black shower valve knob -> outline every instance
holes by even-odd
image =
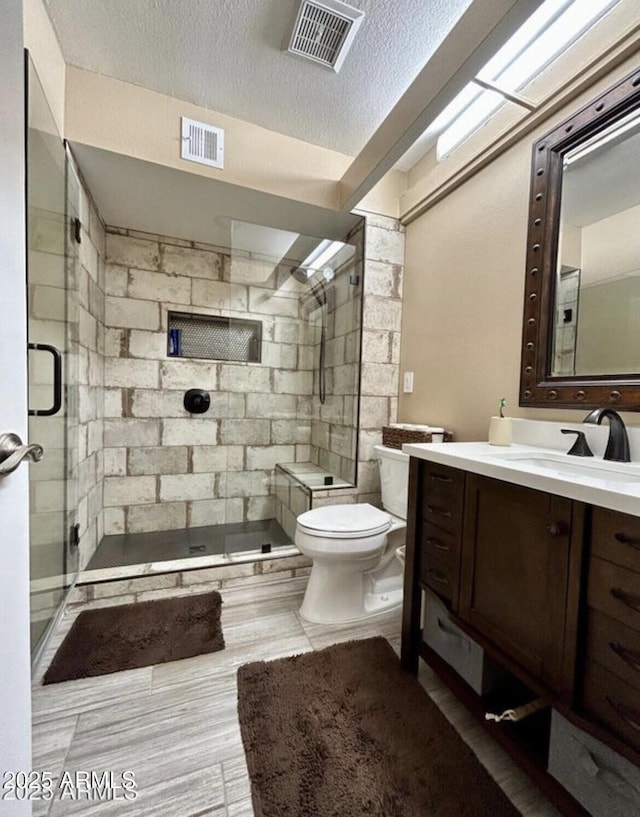
[[[209,409],[211,401],[209,393],[206,390],[196,388],[187,390],[184,396],[184,407],[189,413],[196,414],[204,413]]]

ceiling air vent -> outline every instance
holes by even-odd
[[[337,0],[302,0],[287,49],[288,51],[339,71],[355,36],[357,30],[364,16],[363,12]]]
[[[198,121],[182,117],[182,148],[181,157],[187,160],[222,169],[224,153],[224,130]]]

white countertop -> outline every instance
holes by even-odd
[[[410,456],[508,482],[609,509],[640,516],[640,462],[618,463],[603,461],[601,457],[585,458],[568,456],[563,449],[518,443],[507,446],[496,446],[483,442],[463,442],[431,444],[404,444],[402,450]],[[566,443],[572,441],[563,438],[562,442],[566,450]]]

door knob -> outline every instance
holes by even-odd
[[[24,445],[18,435],[11,433],[0,434],[0,477],[5,476],[15,471],[22,461],[26,459],[30,461],[39,461],[45,452],[41,445],[35,444]]]

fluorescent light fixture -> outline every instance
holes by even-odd
[[[619,0],[575,0],[542,30],[535,33],[527,47],[503,70],[495,78],[495,82],[507,90],[517,90],[543,69],[562,51],[569,47],[601,16]],[[558,6],[558,0],[547,0],[554,5]],[[540,9],[545,10],[546,2]]]
[[[640,115],[637,110],[632,112],[596,135],[565,155],[563,159],[563,166],[567,167],[584,158],[594,151],[615,140],[632,129],[637,128],[640,123]]]
[[[536,11],[489,61],[478,74],[478,79],[488,81],[507,92],[514,92],[519,90],[573,43],[619,0],[546,0]],[[445,127],[438,139],[436,150],[438,160],[442,159],[473,133],[505,102],[505,98],[494,91],[482,90],[470,82],[428,129],[435,130],[436,126]]]
[[[437,141],[436,152],[438,160],[446,156],[468,136],[479,128],[497,109],[503,105],[505,100],[503,96],[495,91],[478,89],[479,93],[475,101],[464,110],[439,137]]]
[[[310,277],[314,271],[323,269],[337,254],[346,244],[342,242],[323,239],[318,245],[299,266],[307,270],[307,276]]]
[[[427,130],[431,132],[436,132],[442,130],[453,121],[482,93],[482,89],[474,83],[470,82],[462,89],[432,123]]]
[[[571,4],[573,0],[546,0],[498,51],[486,64],[478,74],[479,78],[496,82],[500,75],[517,59],[523,54],[528,47],[553,21],[560,14]]]

